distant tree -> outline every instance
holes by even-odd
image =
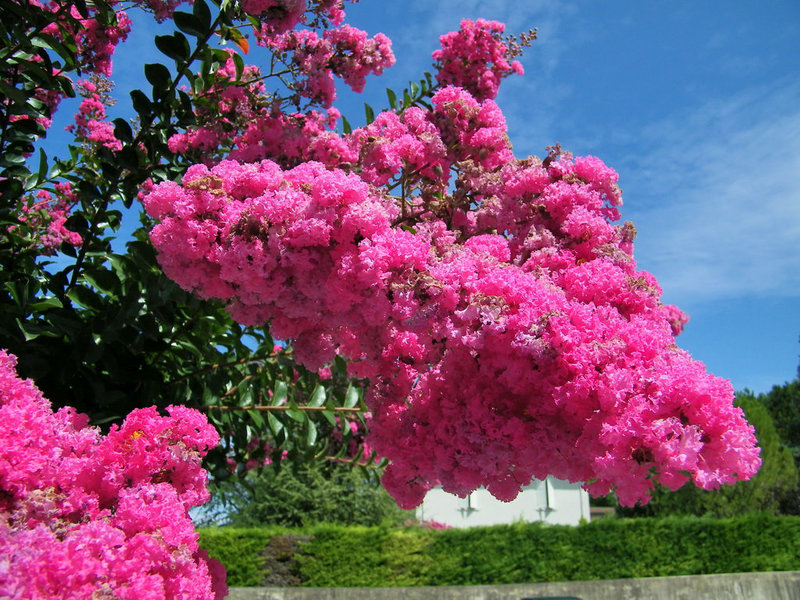
[[[671,514],[691,514],[721,517],[727,517],[748,512],[765,512],[775,514],[783,512],[793,512],[790,507],[797,504],[798,480],[798,469],[788,448],[782,443],[784,439],[780,432],[783,428],[765,406],[765,396],[756,397],[751,391],[737,393],[736,402],[744,411],[748,421],[754,426],[761,451],[762,465],[758,473],[750,480],[715,490],[704,490],[694,487],[685,486],[674,492],[659,485],[653,493],[653,498],[649,504],[632,508],[618,507],[618,514],[625,516],[659,516]],[[791,385],[781,387],[776,386],[768,396],[783,400],[788,395],[775,392]],[[794,383],[795,401],[800,397],[800,388]]]
[[[776,431],[783,445],[792,456],[796,467],[800,470],[800,378],[780,386],[774,386],[768,393],[760,395],[759,399],[769,411],[772,417]],[[800,514],[800,494],[797,490],[785,499],[780,511],[790,514]]]
[[[270,469],[249,472],[246,478],[230,481],[226,486],[220,486],[215,495],[196,520],[201,524],[223,524],[242,527],[273,525],[292,527],[321,523],[374,526],[400,524],[414,513],[400,509],[380,484],[378,473],[372,474],[365,469],[354,469],[351,464],[309,462],[285,466],[277,471]]]
[[[780,439],[792,454],[796,463],[800,465],[800,379],[796,379],[781,386],[773,386],[770,392],[760,395],[759,399],[769,411]]]

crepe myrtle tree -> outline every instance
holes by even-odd
[[[633,224],[617,224],[622,201],[616,173],[595,157],[574,157],[555,145],[543,159],[514,157],[502,112],[493,99],[504,76],[523,71],[514,58],[520,42],[503,40],[500,22],[464,20],[459,31],[444,35],[434,57],[437,73],[401,94],[387,93],[391,109],[369,116],[366,126],[337,133],[330,129],[335,113],[286,116],[264,100],[263,74],[253,66],[240,69],[248,73],[246,127],[222,134],[210,118],[170,140],[174,149],[196,159],[180,179],[146,187],[142,203],[157,224],[149,234],[165,274],[196,296],[221,300],[236,323],[269,329],[278,338],[292,340],[295,361],[314,371],[344,357],[348,374],[365,382],[369,443],[388,462],[382,482],[403,508],[415,507],[435,484],[462,496],[483,485],[499,498],[510,501],[531,478],[549,475],[584,483],[595,495],[614,491],[623,505],[646,502],[654,481],[673,490],[690,481],[706,489],[752,477],[760,464],[753,431],[734,402],[730,383],[714,376],[674,344],[686,318],[677,308],[660,303],[661,290],[652,275],[638,269],[632,255]],[[317,71],[331,51],[316,35],[285,32],[257,39],[299,69],[298,96],[329,104],[330,88]]]
[[[734,404],[732,387],[674,345],[687,316],[660,301],[660,286],[633,261],[634,225],[619,222],[622,201],[616,173],[596,157],[575,157],[555,144],[543,157],[515,157],[496,95],[503,78],[523,72],[516,58],[536,33],[508,38],[497,21],[462,21],[459,30],[442,36],[432,72],[402,91],[387,90],[388,110],[366,109],[367,124],[354,130],[335,107],[337,77],[356,91],[394,62],[390,39],[348,26],[340,0],[195,0],[190,7],[171,0],[124,3],[15,1],[0,3],[2,37],[0,83],[0,344],[22,378],[32,378],[59,412],[77,409],[120,440],[127,452],[149,429],[123,425],[149,407],[190,407],[203,411],[222,439],[215,449],[205,433],[206,465],[217,480],[271,463],[322,457],[371,465],[384,460],[383,484],[402,507],[414,507],[435,484],[462,496],[481,486],[508,501],[533,477],[555,476],[584,483],[594,495],[614,490],[623,505],[647,501],[654,482],[673,489],[690,481],[705,489],[752,477],[761,462],[752,429]],[[133,24],[124,11],[140,9],[175,27],[153,39],[165,62],[142,65],[147,86],[129,93],[135,120],[109,119],[113,52]],[[39,145],[62,98],[81,95],[65,154],[51,161]],[[64,488],[43,480],[20,490],[4,514],[10,547],[20,548],[28,521],[7,516],[29,508],[39,488],[63,502]],[[64,543],[76,521],[108,521],[120,505],[112,500],[107,513],[60,512],[53,543]],[[96,583],[103,597],[130,597],[110,579]],[[148,484],[174,483],[176,469],[155,468]],[[182,597],[154,580],[153,597]],[[204,431],[195,412],[179,412]]]

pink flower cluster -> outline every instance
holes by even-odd
[[[370,186],[357,175],[310,162],[285,171],[269,160],[247,165],[225,160],[212,168],[191,166],[181,184],[163,182],[143,199],[149,215],[161,221],[150,234],[166,274],[200,296],[224,299],[233,318],[246,325],[270,324],[273,335],[292,340],[296,359],[311,369],[320,368],[338,354],[348,358],[351,375],[369,378],[370,444],[390,461],[383,483],[403,507],[415,507],[434,484],[462,496],[483,485],[500,499],[511,500],[532,477],[554,476],[587,483],[593,494],[614,490],[625,505],[647,500],[653,477],[670,488],[691,480],[709,489],[752,476],[760,464],[753,431],[733,404],[731,384],[713,376],[674,345],[673,326],[682,316],[659,302],[660,290],[652,275],[638,270],[632,256],[632,226],[614,226],[621,200],[616,173],[596,158],[552,154],[545,159],[510,160],[508,145],[485,142],[482,151],[463,158],[454,193],[393,199]],[[453,127],[437,126],[443,137],[430,148],[464,146],[491,122],[462,115],[479,105],[454,88],[441,91],[447,101],[435,101],[434,112],[454,101]],[[386,136],[386,162],[408,166],[407,147]],[[377,127],[398,128],[399,121],[385,114]],[[376,180],[365,160],[366,180]]]
[[[105,24],[94,17],[83,18],[75,6],[69,3],[69,14],[80,23],[80,27],[74,30],[70,23],[65,20],[53,23],[44,29],[44,33],[50,34],[59,39],[67,37],[69,41],[77,44],[77,54],[84,68],[108,77],[112,71],[112,56],[118,43],[125,40],[130,31],[131,21],[124,11],[117,11],[116,16],[117,24]],[[61,12],[65,4],[59,0],[51,0],[41,6],[55,13]],[[95,9],[90,3],[88,7],[91,16]],[[29,0],[31,4],[40,5],[37,0]]]
[[[480,169],[492,169],[513,160],[504,116],[493,100],[476,101],[465,89],[449,86],[436,92],[431,98],[432,110],[412,106],[400,114],[389,112],[380,113],[371,124],[353,131],[342,139],[348,149],[340,150],[334,157],[340,162],[328,161],[320,155],[308,158],[322,160],[332,167],[350,163],[357,163],[360,175],[366,182],[378,186],[396,183],[401,176],[405,187],[423,185],[422,197],[428,200],[431,194],[442,193],[447,190],[451,168],[458,164],[465,168],[468,164]],[[435,208],[428,204],[427,209]]]
[[[47,253],[53,253],[63,242],[76,247],[82,245],[82,239],[79,233],[67,229],[66,225],[67,219],[72,208],[79,200],[68,182],[55,184],[55,197],[51,193],[44,190],[38,191],[36,195],[37,200],[28,202],[22,205],[18,218],[24,225],[26,232],[32,239],[36,245],[41,247]],[[17,228],[12,226],[12,230]]]
[[[298,24],[305,24],[323,27],[329,24],[338,25],[342,23],[344,18],[343,0],[287,0],[241,0],[241,6],[245,13],[259,18],[259,25],[254,27],[256,36],[261,44],[273,36],[278,35],[295,28]]]
[[[232,148],[229,158],[250,162],[269,157],[285,166],[297,164],[305,160],[315,159],[338,164],[344,157],[355,160],[356,156],[346,156],[350,150],[332,130],[340,116],[337,109],[329,107],[325,115],[313,110],[306,113],[287,114],[278,110],[266,95],[262,75],[258,68],[247,64],[239,77],[232,56],[215,74],[216,84],[205,92],[194,114],[199,125],[188,128],[185,132],[174,134],[168,141],[169,150],[209,164],[217,162],[221,149]]]
[[[172,17],[176,8],[188,0],[134,0],[135,4],[148,11],[153,13],[156,21],[160,23]]]
[[[46,90],[42,88],[36,88],[33,94],[34,98],[41,102],[47,107],[50,117],[41,116],[36,118],[37,122],[47,130],[52,124],[52,116],[57,110],[63,97],[63,92],[59,89],[54,89]],[[9,122],[15,122],[28,119],[30,115],[24,114],[14,114],[10,110],[8,116]],[[13,87],[16,82],[14,78],[3,77],[4,83]],[[35,63],[43,63],[42,56],[34,55],[29,60]],[[50,74],[55,77],[61,75],[60,69],[50,67]],[[13,101],[9,98],[4,98],[2,104],[4,108],[10,105]]]
[[[434,93],[430,107],[380,114],[372,124],[340,137],[319,113],[288,116],[267,105],[234,141],[233,160],[190,167],[180,183],[164,182],[142,197],[148,214],[161,222],[150,233],[165,273],[187,290],[226,302],[232,318],[246,325],[269,325],[272,335],[292,341],[295,359],[312,370],[323,370],[337,354],[348,359],[349,375],[368,379],[369,445],[390,461],[383,482],[402,507],[414,507],[435,484],[462,496],[483,485],[500,499],[510,500],[534,477],[552,476],[585,483],[593,494],[615,491],[623,505],[647,500],[654,480],[675,489],[689,480],[706,489],[752,477],[761,462],[753,431],[732,403],[732,388],[676,347],[674,338],[687,320],[683,313],[660,302],[661,290],[651,274],[638,270],[633,257],[633,225],[616,225],[622,200],[616,173],[595,157],[575,158],[554,148],[545,159],[513,157],[502,113],[492,99],[503,76],[521,69],[507,60],[513,52],[500,40],[501,23],[464,21],[460,32],[442,37],[440,83],[450,84]],[[276,35],[265,42],[278,52],[293,52],[295,65],[307,78],[299,88],[319,103],[332,101],[333,45],[352,44],[358,54],[365,38],[342,28],[321,36],[307,30]]]
[[[235,137],[251,123],[267,110],[262,77],[259,68],[247,64],[239,75],[233,57],[233,51],[229,51],[229,58],[214,74],[214,84],[203,92],[202,96],[196,99],[195,117],[199,125],[187,128],[186,132],[174,134],[168,141],[170,151],[177,154],[188,154],[194,158],[200,158],[210,161],[216,156],[220,147],[230,147]]]
[[[330,107],[325,115],[312,110],[304,114],[300,113],[288,114],[266,114],[250,122],[245,130],[234,139],[235,148],[229,154],[230,159],[246,162],[255,162],[268,158],[286,167],[293,166],[308,160],[315,160],[330,165],[337,165],[347,162],[356,161],[358,157],[344,140],[332,130],[339,117],[339,111]]]
[[[118,21],[116,25],[102,25],[93,17],[84,20],[74,6],[66,6],[62,2],[55,0],[43,3],[36,0],[26,0],[28,4],[56,14],[67,8],[70,15],[79,21],[80,25],[78,32],[64,19],[56,21],[43,29],[43,33],[51,35],[60,40],[67,38],[70,43],[76,45],[77,55],[81,68],[105,75],[111,75],[111,57],[117,44],[125,39],[130,30],[130,20],[124,12],[117,13]],[[61,90],[50,90],[36,89],[33,95],[47,106],[51,115],[55,113],[64,95]],[[53,119],[39,116],[36,120],[46,129],[50,127]],[[11,114],[9,117],[12,122],[27,118],[27,116]],[[29,59],[37,63],[43,63],[42,57],[35,55]],[[53,75],[62,74],[60,69],[48,66]],[[16,81],[8,80],[4,83],[14,86]],[[7,104],[11,101],[6,98],[3,102]],[[90,4],[89,11],[93,10]]]
[[[418,527],[430,530],[447,530],[453,528],[449,525],[433,520],[425,520],[421,521],[409,520],[404,523],[405,527]]]
[[[122,142],[115,137],[113,124],[105,120],[107,116],[102,98],[95,85],[90,81],[80,81],[79,86],[84,97],[75,116],[75,125],[69,125],[65,128],[76,135],[77,139],[102,145],[117,152],[122,149]]]
[[[350,168],[356,164],[363,180],[374,185],[384,185],[395,180],[402,172],[406,185],[424,182],[432,190],[441,191],[446,190],[450,167],[454,164],[469,161],[482,168],[494,168],[513,159],[503,114],[491,99],[479,103],[464,89],[448,86],[432,96],[433,111],[412,106],[401,114],[390,112],[380,113],[372,123],[341,137],[332,130],[338,117],[338,110],[330,108],[326,117],[313,110],[306,114],[266,114],[250,122],[245,131],[233,139],[235,147],[228,158],[248,163],[269,158],[284,167],[293,167],[305,161],[319,161],[330,167]]]
[[[341,23],[344,15],[340,1],[322,0],[309,4],[304,1],[254,0],[243,4],[243,11],[264,18],[258,41],[280,57],[288,70],[264,75],[257,66],[245,65],[240,75],[232,55],[215,73],[214,85],[195,98],[197,124],[173,135],[167,142],[171,151],[211,166],[227,151],[229,157],[250,162],[266,158],[278,161],[283,166],[293,166],[305,160],[318,160],[328,164],[341,164],[357,160],[357,152],[333,132],[340,113],[331,105],[336,96],[335,77],[341,78],[356,91],[363,90],[368,73],[378,74],[395,62],[390,40],[381,33],[370,39],[365,32]],[[277,76],[290,78],[288,99],[275,92],[268,92],[263,82]],[[299,108],[304,97],[308,102],[301,112],[288,113],[281,108],[287,101]],[[311,29],[292,29],[300,23],[322,28],[321,32]],[[311,109],[313,105],[324,108],[327,115]],[[330,24],[341,25],[329,30]]]
[[[389,38],[380,33],[369,39],[364,31],[342,24],[339,28],[325,30],[321,37],[313,30],[293,30],[264,40],[264,44],[275,52],[292,56],[286,61],[296,70],[293,88],[300,96],[326,107],[331,105],[336,96],[334,76],[340,77],[356,92],[363,91],[366,75],[371,73],[380,74],[395,62]]]
[[[42,32],[76,47],[76,53],[80,69],[110,77],[112,69],[111,57],[118,43],[125,40],[130,30],[131,21],[123,11],[117,12],[117,23],[113,25],[100,23],[93,15],[96,9],[89,3],[90,18],[83,18],[73,4],[54,0],[43,2],[36,0],[27,0],[23,3],[63,16],[42,29]],[[64,95],[61,90],[44,90],[39,88],[34,91],[34,97],[46,105],[51,115],[55,113]],[[107,127],[102,124],[96,134],[102,143],[109,140]],[[51,126],[52,119],[47,117],[37,117],[37,121],[46,129]],[[9,118],[11,122],[28,118],[27,115],[10,114]],[[52,74],[65,76],[60,68],[47,66]],[[77,26],[63,17],[65,11],[80,24]],[[28,59],[39,64],[43,62],[42,56],[35,55]],[[4,82],[14,87],[17,81],[8,79]],[[4,101],[7,105],[10,101],[7,97]]]
[[[441,49],[434,51],[432,55],[438,67],[437,80],[444,85],[450,84],[465,88],[478,100],[491,99],[496,98],[501,79],[513,73],[524,74],[521,63],[515,60],[509,61],[511,54],[508,47],[501,38],[506,26],[501,22],[479,19],[474,22],[468,19],[462,19],[458,32],[451,32],[440,37]]]
[[[207,501],[206,476],[200,458],[219,441],[217,433],[199,412],[180,406],[168,407],[170,417],[160,417],[154,408],[133,411],[120,427],[114,426],[105,437],[88,424],[88,418],[67,407],[54,412],[31,381],[18,379],[15,370],[16,358],[0,350],[0,574],[0,596],[6,598],[28,598],[32,600],[115,598],[122,600],[221,599],[227,594],[224,568],[198,548],[197,535],[186,511]]]

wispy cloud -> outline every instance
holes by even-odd
[[[726,100],[711,101],[691,111],[677,114],[645,128],[634,142],[638,150],[626,164],[617,165],[627,197],[631,199],[625,215],[635,221],[640,232],[636,247],[639,264],[657,275],[667,294],[667,300],[682,303],[757,296],[800,297],[800,125],[800,84],[783,80],[771,86],[748,90]]]

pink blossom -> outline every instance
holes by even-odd
[[[371,412],[369,445],[389,461],[383,483],[403,507],[415,506],[434,484],[462,496],[483,485],[500,499],[511,500],[530,479],[550,474],[573,481],[593,481],[592,492],[615,489],[623,504],[647,500],[652,470],[665,485],[682,485],[687,472],[698,486],[711,487],[752,476],[759,463],[753,432],[733,405],[730,384],[707,374],[702,366],[674,347],[672,315],[659,301],[661,291],[652,275],[638,270],[630,252],[630,235],[613,223],[620,202],[615,173],[595,159],[560,158],[548,164],[527,159],[487,168],[474,160],[473,203],[450,227],[431,213],[421,213],[414,233],[394,226],[401,209],[353,175],[308,162],[285,171],[274,163],[240,164],[227,160],[212,168],[192,166],[182,185],[163,183],[143,199],[148,212],[162,221],[151,233],[166,273],[197,294],[225,299],[233,318],[250,326],[270,322],[273,335],[292,340],[296,360],[318,370],[339,354],[349,359],[350,374],[371,379],[366,399]],[[445,130],[455,141],[480,124],[480,104],[455,88],[445,88],[433,104],[464,126]],[[388,162],[411,130],[401,117],[381,115],[370,131],[385,140],[383,169],[403,169]],[[442,130],[445,121],[424,121]]]
[[[336,96],[334,76],[340,77],[355,91],[360,92],[364,89],[366,75],[372,73],[381,74],[385,68],[394,64],[395,58],[391,49],[391,40],[381,33],[370,39],[365,32],[348,25],[341,25],[338,29],[325,30],[321,37],[314,30],[293,30],[264,40],[264,44],[274,51],[287,54],[298,78],[294,85],[299,95],[329,108]]]
[[[228,160],[191,166],[180,184],[167,182],[154,187],[142,198],[147,212],[159,221],[150,234],[165,273],[188,291],[223,301],[232,317],[244,325],[269,325],[271,334],[292,343],[294,359],[321,374],[337,355],[347,359],[348,375],[367,379],[369,449],[390,460],[382,482],[402,507],[414,507],[434,485],[462,496],[482,486],[500,499],[511,500],[532,479],[550,475],[584,484],[595,495],[615,490],[623,505],[648,500],[654,480],[675,489],[687,481],[707,489],[752,477],[760,463],[753,430],[734,406],[732,388],[674,345],[685,316],[661,303],[661,289],[652,274],[639,270],[633,257],[634,226],[618,223],[622,201],[615,171],[595,157],[575,157],[554,147],[545,159],[514,157],[502,112],[493,100],[501,77],[521,70],[500,38],[500,23],[463,21],[461,31],[442,38],[440,81],[429,106],[382,113],[370,124],[341,137],[330,130],[335,113],[282,114],[277,104],[252,111],[254,118],[229,139],[235,147]],[[319,34],[313,29],[266,34],[263,39],[301,78],[298,95],[325,106],[333,100],[333,74],[359,89],[364,73],[377,71],[391,61],[387,43],[345,26]]]
[[[202,456],[220,440],[216,432],[199,412],[180,406],[168,408],[169,417],[161,417],[154,408],[133,411],[120,428],[115,426],[106,437],[88,424],[88,418],[67,407],[53,413],[49,403],[30,380],[18,379],[14,369],[16,358],[0,350],[0,492],[0,553],[5,558],[0,570],[0,596],[12,598],[71,599],[111,596],[124,599],[222,598],[227,594],[222,567],[198,548],[197,535],[186,511],[207,501],[206,474],[200,464]]]
[[[434,51],[432,55],[438,67],[437,80],[444,85],[453,85],[467,89],[477,100],[492,99],[496,97],[501,79],[513,73],[523,74],[522,65],[517,61],[509,62],[509,51],[501,36],[505,29],[505,25],[499,22],[480,19],[474,22],[468,19],[462,19],[459,32],[451,32],[440,37],[441,49]]]
[[[41,189],[36,195],[37,200],[27,199],[21,208],[18,219],[23,223],[22,227],[11,226],[10,231],[17,231],[29,236],[34,244],[41,247],[45,254],[53,253],[64,243],[74,246],[79,246],[83,243],[80,234],[67,228],[66,224],[70,212],[78,200],[70,184],[65,182],[54,185],[55,195]]]

